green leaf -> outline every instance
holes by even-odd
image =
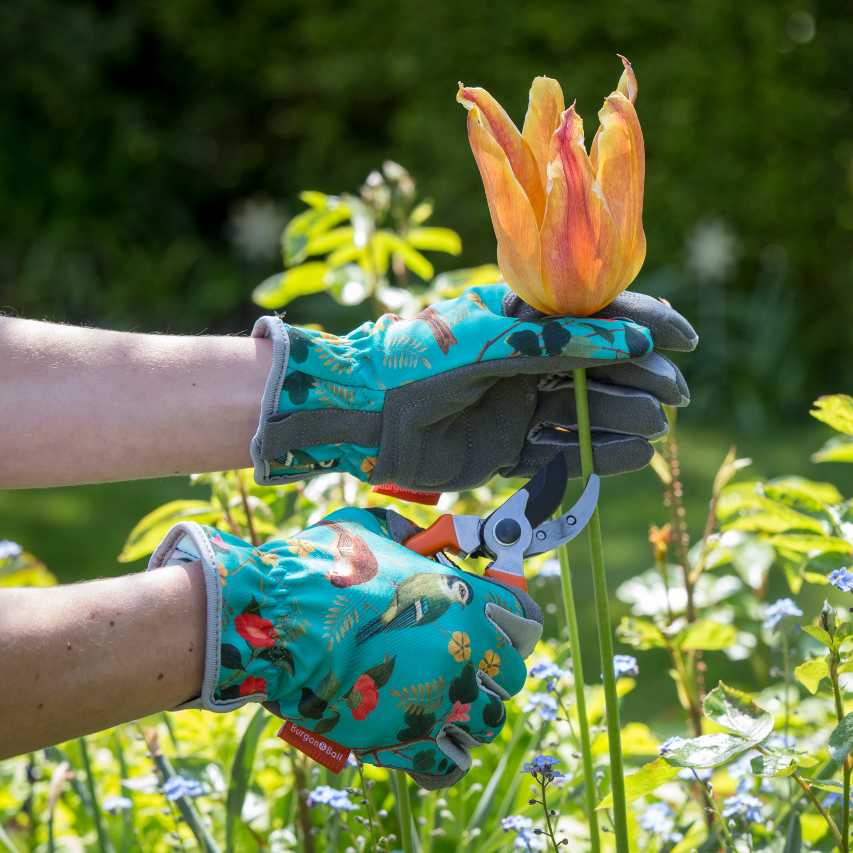
[[[413,248],[425,251],[437,251],[455,255],[461,254],[462,248],[462,242],[460,237],[453,229],[438,227],[422,227],[409,230],[405,235],[405,239]]]
[[[433,212],[434,206],[432,201],[426,200],[419,203],[412,211],[409,217],[410,224],[414,226],[420,225],[428,220],[431,216]]]
[[[843,502],[843,497],[832,484],[819,483],[810,481],[804,478],[791,477],[777,479],[764,484],[764,492],[765,496],[776,502],[781,503],[801,513],[809,514],[822,519],[828,518],[827,505]]]
[[[724,733],[714,733],[696,738],[682,740],[662,754],[669,763],[679,767],[696,768],[711,768],[725,764],[747,750],[752,748],[755,744],[752,740],[735,735]]]
[[[820,397],[816,400],[810,413],[814,418],[827,424],[837,431],[853,437],[853,397],[845,394],[834,394]]]
[[[288,271],[271,276],[255,288],[252,295],[253,302],[266,309],[279,309],[298,297],[324,291],[329,287],[328,271],[329,267],[325,262],[311,261],[294,267]]]
[[[796,667],[794,671],[795,678],[813,695],[817,693],[821,680],[829,676],[828,656],[823,656],[808,660]]]
[[[118,562],[130,562],[151,554],[174,524],[184,521],[193,521],[200,524],[214,524],[222,518],[222,512],[207,501],[193,500],[177,500],[166,503],[144,516],[131,531],[118,558]]]
[[[849,438],[844,436],[838,436],[825,443],[823,447],[811,456],[811,460],[815,462],[834,462],[853,463],[853,438]]]
[[[27,552],[23,552],[17,556],[0,560],[0,587],[46,587],[56,585],[58,581],[56,577],[48,570],[44,564],[31,554]]]
[[[398,256],[409,270],[426,282],[434,276],[434,269],[429,260],[408,243],[392,232],[385,230],[378,232],[374,240],[384,246],[390,252]]]
[[[796,495],[803,495],[824,506],[828,506],[843,503],[844,497],[834,484],[826,482],[812,480],[797,476],[787,476],[773,479],[766,485],[774,489],[782,489]]]
[[[794,755],[789,750],[768,750],[767,754],[761,754],[752,759],[751,767],[754,774],[766,777],[786,777],[791,775],[797,770],[797,763]]]
[[[713,495],[718,496],[726,485],[734,478],[739,471],[747,467],[751,464],[751,459],[747,458],[737,458],[735,448],[731,446],[724,459],[715,475],[712,488]]]
[[[286,227],[282,236],[282,249],[283,259],[286,266],[292,266],[300,263],[306,258],[306,249],[311,238],[319,235],[329,230],[340,223],[350,219],[351,213],[349,206],[339,203],[333,207],[320,209],[314,208],[304,211],[291,219]]]
[[[759,743],[769,735],[773,728],[773,716],[754,702],[749,694],[731,687],[720,681],[717,686],[707,694],[703,703],[703,710],[706,717],[731,732],[745,738],[755,744]]]
[[[335,197],[331,197],[324,193],[317,191],[312,191],[309,190],[300,192],[299,197],[303,202],[316,209],[324,209],[328,207],[329,199]]]
[[[251,775],[259,739],[270,718],[264,708],[258,708],[249,723],[240,741],[232,763],[230,779],[226,803],[226,851],[230,853],[235,849],[234,842],[235,825],[241,821],[242,811]]]
[[[624,777],[626,802],[630,803],[639,798],[651,793],[660,786],[676,776],[678,772],[677,768],[669,763],[666,759],[660,757],[642,766],[637,772]],[[601,810],[611,808],[613,804],[612,793],[608,793],[596,806],[596,810]]]
[[[304,252],[305,256],[319,255],[328,253],[346,246],[352,245],[354,230],[351,226],[346,226],[333,229],[310,238],[305,248]]]
[[[775,547],[787,549],[801,553],[812,555],[827,553],[836,553],[853,554],[853,545],[845,540],[837,537],[808,534],[779,534],[768,537],[767,541]]]
[[[802,631],[812,637],[823,645],[828,648],[832,648],[833,644],[832,639],[828,633],[828,632],[816,625],[806,625],[802,627]]]
[[[840,721],[829,737],[828,744],[831,757],[836,761],[842,763],[853,748],[853,713],[849,713]]]
[[[650,466],[654,472],[659,478],[663,484],[667,486],[671,484],[672,480],[672,476],[669,464],[664,457],[659,451],[654,450]]]
[[[639,650],[646,650],[654,648],[664,648],[668,645],[666,638],[659,628],[650,620],[633,617],[623,617],[617,629],[617,636],[620,641]]]
[[[687,626],[676,639],[675,643],[685,650],[702,650],[707,651],[722,650],[730,647],[735,644],[737,637],[737,631],[734,625],[715,622],[711,620],[700,620]]]

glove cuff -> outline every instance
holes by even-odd
[[[260,485],[284,484],[307,479],[331,471],[345,471],[363,480],[369,479],[376,461],[383,415],[378,411],[365,411],[342,408],[314,408],[282,413],[280,399],[286,380],[291,344],[287,326],[279,316],[265,316],[256,321],[251,337],[266,337],[273,342],[273,356],[262,399],[258,428],[250,446],[256,482]]]
[[[290,341],[285,329],[285,323],[280,317],[273,315],[259,318],[252,329],[251,338],[267,338],[271,340],[273,348],[272,363],[266,382],[261,402],[258,428],[251,442],[250,451],[254,467],[254,474],[256,482],[261,485],[289,482],[300,479],[300,475],[273,475],[269,459],[265,457],[263,451],[265,431],[270,418],[278,413],[280,397],[289,359]]]
[[[219,712],[231,711],[251,701],[262,701],[266,696],[261,693],[244,696],[230,700],[215,699],[214,692],[219,682],[221,667],[221,644],[223,599],[221,583],[215,553],[202,527],[192,522],[182,522],[172,528],[151,556],[148,567],[149,571],[171,564],[201,561],[205,584],[205,609],[206,613],[204,663],[202,688],[199,696],[180,705],[173,710],[196,708]]]

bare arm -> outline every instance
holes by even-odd
[[[246,467],[250,465],[249,443],[257,427],[262,391],[271,360],[270,341],[245,337],[184,337],[137,334],[64,326],[12,318],[0,319],[0,488],[36,487],[134,479]]]
[[[6,685],[0,693],[0,759],[40,748],[173,707],[199,695],[203,673],[205,614],[203,577],[199,564],[166,567],[156,571],[74,585],[33,589],[0,589],[0,684]]]

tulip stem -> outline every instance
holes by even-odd
[[[393,779],[396,796],[396,801],[400,831],[400,837],[401,847],[404,853],[414,853],[413,833],[411,804],[407,777],[403,771],[393,771]]]
[[[621,749],[621,732],[619,704],[613,658],[614,652],[599,513],[597,507],[587,527],[593,578],[594,597],[603,681],[610,760],[610,777],[613,806],[613,823],[617,853],[629,853],[629,849],[623,763]],[[592,442],[590,425],[586,374],[584,369],[574,369],[573,374],[582,475],[585,483],[593,472]]]
[[[580,747],[584,772],[584,807],[590,834],[590,853],[600,853],[600,841],[598,821],[596,809],[597,799],[588,716],[587,718],[584,678],[580,639],[568,552],[568,544],[564,544],[558,551],[560,566],[561,586],[571,652],[576,709],[578,717]],[[567,488],[561,507],[561,513],[567,513],[573,503],[569,496]]]

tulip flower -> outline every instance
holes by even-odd
[[[631,64],[621,56],[624,69],[616,90],[607,97],[599,114],[600,124],[588,154],[584,142],[583,122],[573,103],[567,110],[559,82],[543,76],[533,79],[528,108],[521,133],[499,103],[483,88],[460,86],[457,99],[468,111],[468,136],[482,178],[498,246],[498,264],[507,283],[527,303],[545,313],[588,316],[603,308],[633,282],[645,259],[645,239],[642,223],[644,172],[644,142],[635,107],[637,84]]]

